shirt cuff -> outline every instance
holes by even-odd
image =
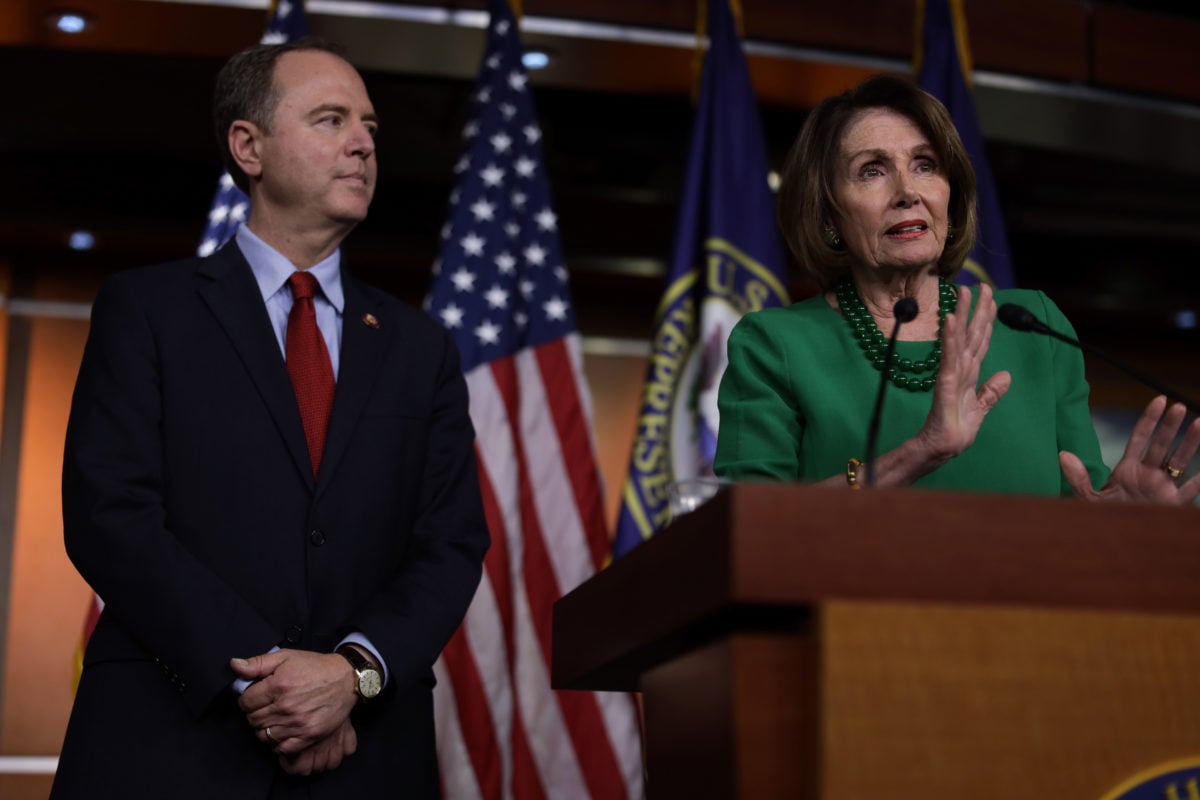
[[[386,662],[382,657],[379,652],[363,634],[354,632],[347,635],[337,646],[335,650],[345,645],[350,644],[358,645],[371,653],[382,668],[383,676],[383,685],[387,686],[389,675]]]
[[[231,687],[236,694],[242,695],[249,687],[253,682],[247,679],[237,678],[232,682]],[[280,647],[274,646],[267,652],[272,653],[281,649]]]

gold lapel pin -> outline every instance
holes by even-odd
[[[365,313],[362,319],[364,324],[368,327],[374,329],[379,328],[379,321],[372,313]]]

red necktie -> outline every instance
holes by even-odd
[[[286,344],[286,363],[298,404],[315,477],[321,462],[335,389],[335,382],[330,357],[322,334],[317,324],[313,297],[318,285],[317,279],[307,272],[297,271],[288,278],[294,298],[288,321]]]

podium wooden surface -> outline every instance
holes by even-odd
[[[556,688],[642,691],[644,700],[648,798],[663,798],[1095,798],[1138,772],[1163,762],[1200,754],[1200,511],[910,490],[853,492],[776,484],[734,485],[562,598],[554,609],[553,681]]]

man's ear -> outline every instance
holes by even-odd
[[[244,120],[236,120],[230,127],[228,135],[228,143],[229,149],[234,159],[243,172],[250,178],[255,178],[261,175],[262,169],[260,148],[263,136],[262,132],[258,126],[251,122]]]

